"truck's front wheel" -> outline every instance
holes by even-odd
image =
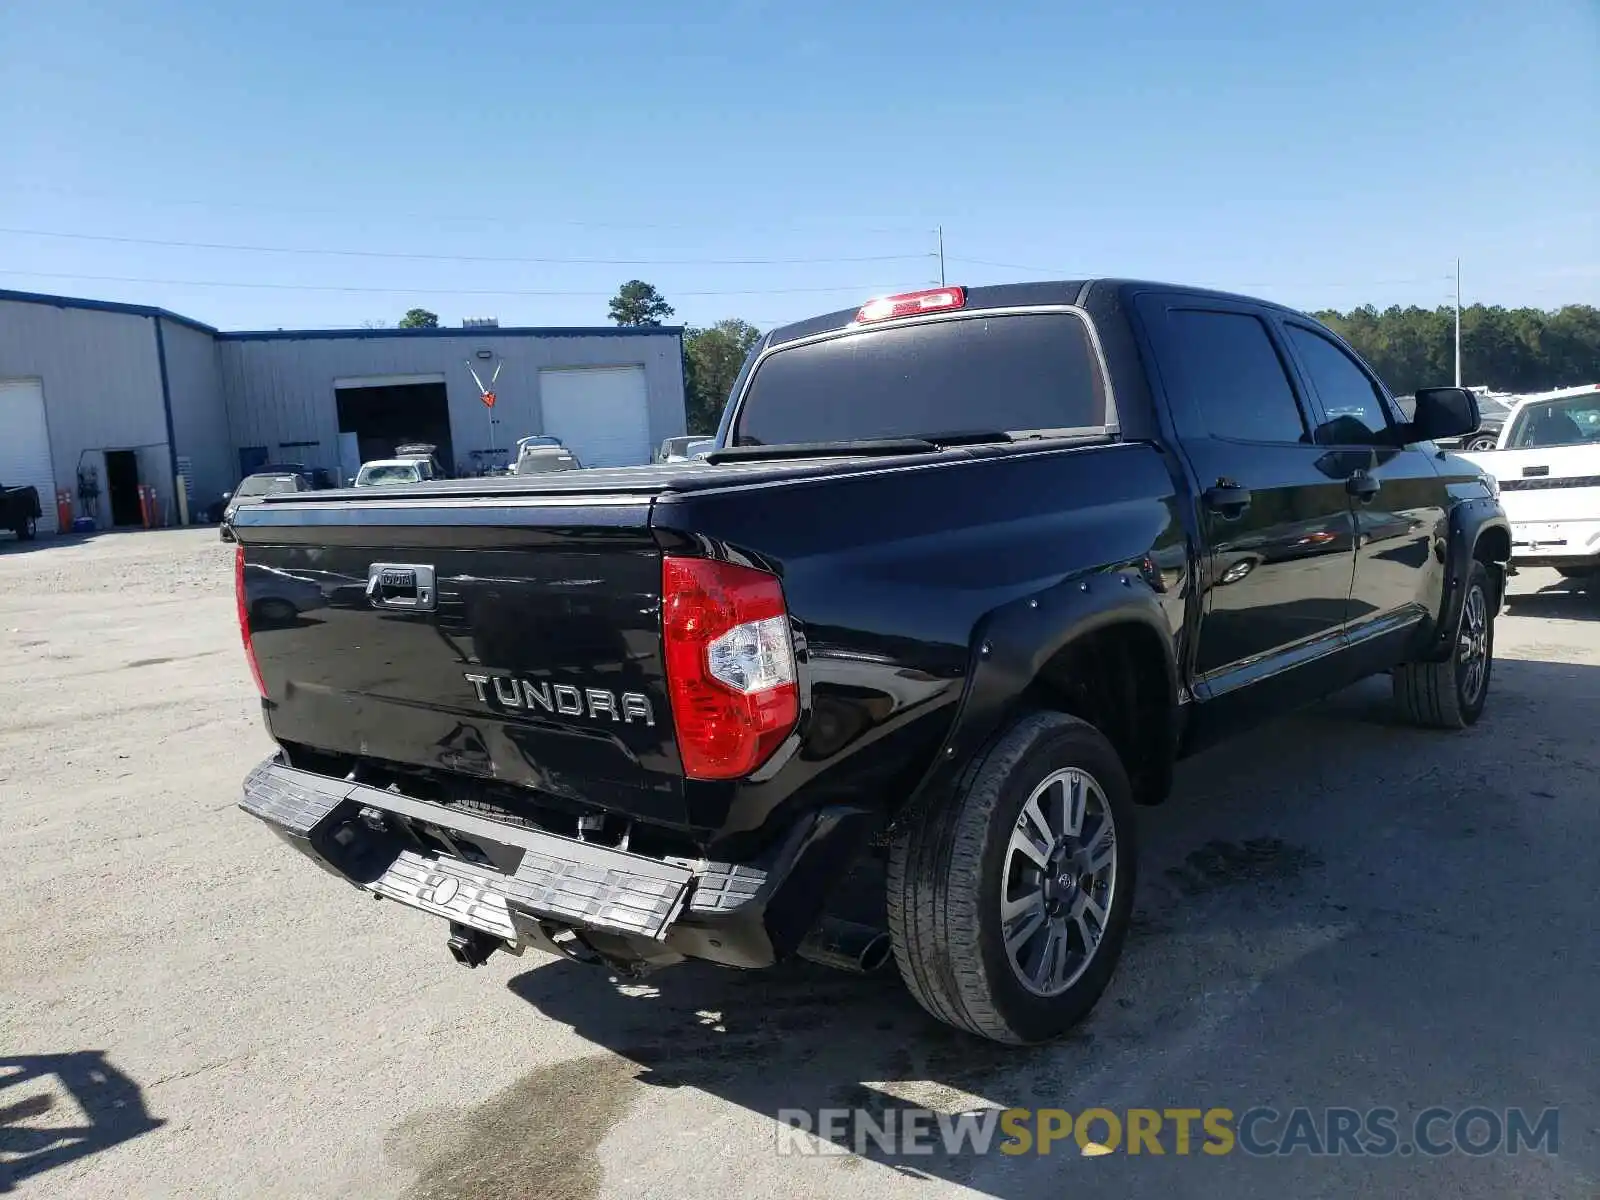
[[[1056,1038],[1088,1014],[1103,993],[1118,961],[1131,912],[1136,872],[1136,837],[1130,784],[1117,753],[1104,735],[1087,723],[1061,713],[1037,713],[1017,721],[966,774],[951,802],[903,830],[892,847],[888,876],[889,920],[897,963],[911,993],[931,1014],[958,1028],[1001,1042],[1032,1043]]]

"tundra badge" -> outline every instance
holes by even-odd
[[[536,715],[541,709],[544,713],[630,723],[638,718],[649,728],[655,725],[652,706],[647,696],[637,692],[616,692],[599,688],[580,688],[574,685],[532,681],[509,676],[465,673],[464,678],[472,687],[479,701],[499,709],[523,709]]]

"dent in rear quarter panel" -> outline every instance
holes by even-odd
[[[1065,449],[954,453],[931,465],[869,468],[850,476],[664,496],[652,516],[659,537],[672,548],[748,561],[779,574],[802,645],[802,716],[797,740],[751,782],[687,788],[694,825],[717,826],[734,845],[776,811],[844,801],[892,811],[916,790],[950,735],[970,677],[984,678],[983,705],[1026,687],[1011,663],[1029,660],[1079,606],[1076,582],[1087,575],[1125,570],[1134,578],[1118,598],[1150,608],[1170,641],[1182,630],[1189,563],[1172,482],[1161,457],[1148,445],[1123,444]],[[1007,639],[987,656],[979,651],[980,636]]]

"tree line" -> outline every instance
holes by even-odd
[[[1479,305],[1463,308],[1461,320],[1462,383],[1471,386],[1485,385],[1498,392],[1526,393],[1600,381],[1600,308],[1574,304],[1552,311]],[[1381,312],[1369,304],[1346,312],[1324,311],[1313,314],[1347,340],[1372,366],[1394,394],[1409,395],[1421,387],[1447,385],[1454,381],[1454,308],[1391,307]]]

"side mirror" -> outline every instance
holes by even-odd
[[[1481,421],[1476,394],[1468,389],[1452,387],[1420,388],[1415,394],[1415,407],[1408,431],[1410,441],[1431,441],[1467,435],[1477,431]]]
[[[233,495],[233,491],[227,491],[222,494],[222,500],[225,502],[231,499]]]

